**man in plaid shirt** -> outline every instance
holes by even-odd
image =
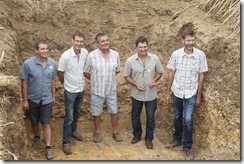
[[[99,143],[102,141],[100,124],[101,120],[101,115],[103,112],[103,105],[106,99],[108,111],[111,115],[112,131],[112,136],[115,141],[118,142],[122,141],[117,129],[118,123],[118,109],[117,104],[116,81],[116,76],[120,71],[120,60],[119,56],[117,52],[109,48],[109,38],[107,34],[103,33],[96,34],[95,40],[98,48],[88,54],[85,64],[84,69],[84,76],[90,80],[91,94],[91,114],[94,119],[95,131],[93,136],[93,140],[95,143]]]
[[[184,45],[184,47],[173,52],[173,53],[167,65],[169,69],[169,74],[167,88],[167,94],[166,99],[168,103],[172,103],[173,99],[174,109],[174,125],[175,131],[173,135],[173,140],[170,144],[166,144],[166,148],[172,148],[176,146],[181,145],[182,139],[182,132],[183,134],[183,144],[182,144],[187,160],[191,160],[193,158],[189,150],[191,149],[193,141],[192,139],[193,131],[193,114],[195,106],[199,106],[201,101],[201,96],[203,87],[203,83],[205,78],[206,73],[208,70],[207,62],[205,54],[200,50],[194,47],[195,41],[195,34],[193,30],[189,30],[182,33],[182,42]],[[170,88],[172,92],[172,98],[171,100]],[[183,108],[184,110],[184,118],[183,115]],[[183,124],[183,117],[184,119],[184,127]]]

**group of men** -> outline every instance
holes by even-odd
[[[23,107],[28,113],[34,132],[33,147],[40,150],[40,139],[39,122],[42,126],[44,139],[46,146],[46,159],[53,159],[55,156],[51,149],[51,133],[50,118],[52,114],[52,110],[55,100],[55,79],[58,75],[59,81],[64,85],[65,109],[65,115],[63,127],[63,152],[66,154],[72,154],[71,143],[71,137],[81,142],[83,139],[82,135],[77,132],[77,122],[79,118],[81,110],[81,106],[84,94],[85,81],[84,77],[90,80],[90,108],[94,123],[95,130],[93,136],[93,141],[99,144],[102,140],[101,129],[100,125],[104,102],[106,101],[107,109],[111,116],[112,132],[112,138],[117,142],[121,142],[122,139],[118,132],[118,111],[116,85],[116,76],[120,71],[120,58],[117,51],[110,49],[109,38],[108,34],[104,33],[98,33],[95,38],[97,48],[90,53],[84,48],[85,40],[85,35],[77,30],[72,37],[72,47],[64,52],[61,56],[57,68],[54,60],[48,57],[48,47],[47,42],[43,40],[39,41],[35,44],[35,51],[36,55],[26,60],[23,64],[21,72],[22,85]],[[169,73],[166,98],[168,103],[174,103],[174,125],[175,129],[172,142],[166,144],[165,148],[172,148],[182,144],[184,150],[186,154],[186,159],[193,159],[189,151],[192,147],[193,121],[193,114],[194,108],[200,104],[205,74],[208,70],[205,53],[194,47],[195,39],[195,35],[194,31],[186,31],[182,35],[183,48],[174,51],[167,65],[169,69]],[[146,37],[140,35],[135,42],[137,53],[128,58],[125,64],[124,74],[124,78],[131,86],[131,92],[132,108],[131,117],[133,132],[133,138],[130,144],[135,144],[141,140],[142,136],[142,129],[140,116],[144,103],[146,111],[146,123],[145,144],[148,149],[153,149],[153,144],[155,125],[155,114],[157,107],[157,90],[156,85],[158,80],[162,77],[163,71],[160,59],[157,55],[148,52],[149,43]]]

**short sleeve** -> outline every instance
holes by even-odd
[[[208,71],[208,67],[206,57],[207,56],[203,53],[200,59],[201,59],[200,62],[200,72],[207,72]]]
[[[28,66],[26,62],[24,62],[22,68],[20,75],[21,79],[26,80],[28,79]]]
[[[125,62],[124,76],[125,77],[132,75],[131,74],[131,64],[130,60],[127,59],[126,64]]]
[[[171,69],[175,71],[176,69],[176,53],[173,53],[171,56],[167,65],[167,68]]]
[[[64,72],[66,70],[67,64],[67,59],[65,55],[66,54],[62,54],[59,61],[58,67],[58,71],[60,71]]]
[[[91,69],[91,54],[88,54],[86,58],[83,70],[83,72],[90,73]]]

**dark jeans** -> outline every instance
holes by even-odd
[[[135,100],[137,99],[132,98],[132,113],[131,117],[132,119],[133,135],[140,138],[142,134],[142,130],[140,116],[143,107],[143,103],[145,103],[146,111],[146,129],[145,140],[148,141],[152,141],[154,138],[155,121],[155,117],[154,116],[157,106],[157,99],[155,99],[151,101],[146,101],[146,102]]]
[[[72,134],[75,130],[76,131],[78,119],[80,115],[81,108],[81,104],[83,99],[84,91],[82,92],[75,93],[71,93],[65,90],[64,92],[65,100],[65,117],[63,127],[63,144],[66,144],[71,143],[71,140]]]
[[[174,105],[174,125],[175,131],[173,135],[173,138],[176,140],[181,141],[182,139],[182,132],[183,134],[183,148],[188,148],[189,150],[192,146],[193,140],[193,114],[195,106],[196,100],[196,95],[195,95],[190,98],[186,99],[182,99],[177,97],[173,94],[172,96]],[[184,110],[184,128],[183,125],[183,108]]]

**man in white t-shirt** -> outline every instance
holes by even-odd
[[[83,137],[76,131],[77,127],[77,123],[80,113],[81,109],[81,105],[83,98],[84,93],[85,81],[83,75],[83,68],[88,52],[85,48],[84,50],[85,35],[77,30],[72,36],[73,40],[73,46],[69,49],[64,52],[60,58],[59,63],[58,70],[58,74],[60,82],[64,85],[65,107],[65,116],[63,128],[63,150],[65,154],[72,154],[71,145],[71,137],[79,141],[83,141]]]

